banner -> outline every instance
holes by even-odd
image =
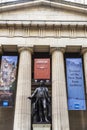
[[[50,79],[50,59],[48,58],[44,59],[46,58],[37,58],[39,59],[34,59],[34,79]]]
[[[16,86],[16,80],[17,68],[18,56],[2,56],[1,60],[1,64],[0,79],[0,106],[9,107],[9,106],[13,106],[14,104],[14,97]]]
[[[82,59],[80,58],[66,58],[66,70],[67,82],[68,98],[68,109],[71,110],[85,110],[86,108],[85,99],[84,84],[83,72],[82,63]]]

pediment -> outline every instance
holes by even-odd
[[[66,21],[64,22],[69,21],[86,21],[87,19],[87,14],[86,16],[87,9],[85,8],[74,5],[69,5],[64,3],[60,3],[56,2],[56,0],[53,2],[48,1],[50,0],[37,0],[33,1],[27,1],[22,3],[18,3],[9,5],[3,5],[0,10],[0,20],[31,20],[35,21],[39,20],[40,22],[40,20],[51,21]]]

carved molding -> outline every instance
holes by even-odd
[[[68,22],[60,21],[62,22],[56,21],[13,21],[15,20],[11,21],[12,20],[8,21],[9,20],[5,21],[6,20],[2,21],[4,20],[0,21],[0,37],[54,37],[58,38],[65,37],[73,38],[77,37],[75,38],[81,37],[82,39],[82,37],[86,38],[87,36],[87,22],[81,22],[79,21],[77,22],[73,21],[75,22],[70,21],[72,22]]]
[[[70,37],[76,37],[76,27],[74,26],[75,27],[70,27]]]
[[[82,37],[86,38],[87,36],[87,26],[78,26],[78,28],[76,24],[76,26],[69,25],[65,26],[62,25],[58,26],[53,25],[51,26],[46,26],[48,25],[41,27],[38,25],[36,26],[26,26],[28,27],[23,26],[19,27],[13,26],[1,27],[0,30],[0,37],[26,37],[24,38],[29,37],[50,37],[61,38],[65,37],[63,38],[76,38],[74,37],[78,38],[81,37],[82,39]]]
[[[15,32],[15,28],[12,26],[10,27],[8,27],[9,32],[9,36],[12,37],[14,37]]]
[[[3,27],[7,27],[5,26],[11,27],[9,26],[23,27],[38,27],[36,26],[41,27],[45,27],[46,26],[50,27],[51,26],[58,27],[62,25],[63,26],[73,26],[73,27],[78,25],[79,27],[82,26],[87,25],[87,21],[72,21],[74,22],[70,21],[53,21],[49,20],[51,21],[43,20],[29,20],[31,21],[27,20],[0,20],[0,26]]]

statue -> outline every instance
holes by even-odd
[[[51,109],[50,102],[51,104],[50,98],[48,93],[48,89],[49,88],[45,87],[44,81],[42,79],[40,82],[40,86],[37,88],[35,90],[31,96],[32,97],[28,97],[30,100],[31,98],[32,104],[32,112],[33,122],[35,123],[40,122],[41,123],[46,122],[44,123],[48,123],[51,121],[49,121],[51,116],[50,107]]]

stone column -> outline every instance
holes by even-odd
[[[84,66],[85,78],[86,91],[86,95],[87,93],[87,48],[83,48],[85,49],[82,49],[83,57],[84,62]]]
[[[85,80],[86,92],[86,98],[87,96],[87,48],[82,48],[83,59],[84,63],[84,68]],[[81,116],[82,122],[82,126],[84,130],[86,126],[85,121],[85,117],[86,117],[83,111],[80,113],[82,114]]]
[[[66,88],[65,77],[64,62],[63,53],[64,49],[62,48],[54,48],[52,51],[52,125],[53,129],[51,130],[69,130],[69,119],[68,114],[67,101]]]
[[[14,120],[14,128],[12,129],[17,130],[31,130],[31,102],[26,98],[31,95],[31,52],[30,48],[21,48],[20,50],[19,48],[20,54],[19,64],[18,77],[18,82],[17,86],[16,101],[15,111]]]

